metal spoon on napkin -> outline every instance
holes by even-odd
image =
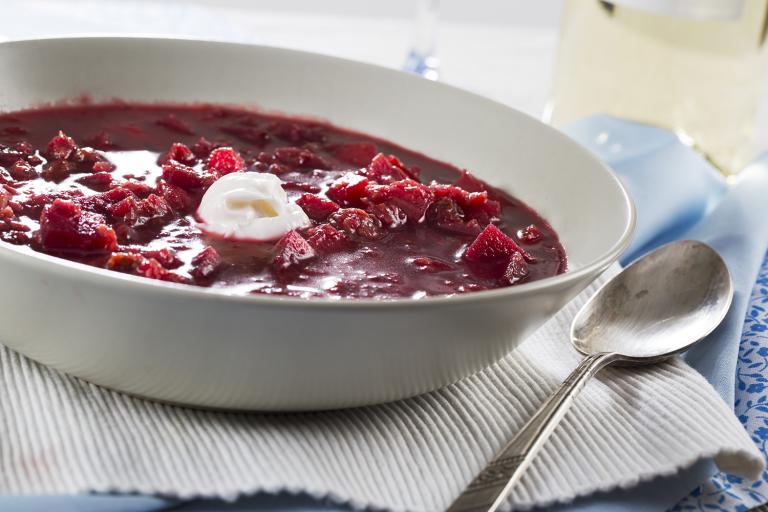
[[[602,287],[579,311],[572,322],[571,339],[573,346],[586,357],[505,447],[471,483],[449,508],[448,512],[495,511],[502,503],[570,407],[574,398],[589,379],[601,369],[611,364],[636,365],[657,363],[686,350],[712,332],[721,322],[729,309],[733,295],[732,283],[726,264],[714,250],[705,244],[694,241],[680,241],[668,244],[635,261]]]

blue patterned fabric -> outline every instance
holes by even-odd
[[[752,292],[749,311],[745,320],[736,375],[737,388],[734,406],[738,417],[768,460],[768,273],[768,255],[766,255],[756,284]],[[768,502],[768,470],[758,482],[749,482],[738,476],[718,473],[709,481],[697,488],[677,505],[673,508],[673,512],[684,511],[732,511],[741,512]]]

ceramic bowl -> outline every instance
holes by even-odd
[[[51,367],[120,391],[164,401],[204,407],[257,410],[298,410],[352,407],[399,399],[442,387],[487,366],[508,353],[610,265],[628,245],[635,221],[630,197],[617,178],[593,156],[558,131],[507,106],[459,89],[389,69],[310,53],[260,46],[152,38],[86,37],[0,43],[0,112],[88,95],[93,101],[113,99],[174,102],[219,102],[252,106],[271,111],[307,115],[384,138],[472,171],[481,178],[525,201],[553,224],[568,254],[570,268],[566,274],[518,286],[449,297],[384,301],[358,300],[329,301],[230,295],[222,291],[156,282],[27,252],[0,242],[0,340],[6,345]]]

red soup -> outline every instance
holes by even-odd
[[[567,258],[555,232],[545,220],[519,200],[450,165],[375,138],[317,122],[212,105],[150,105],[120,104],[63,106],[0,114],[0,241],[96,267],[162,281],[225,289],[237,294],[272,294],[305,297],[386,299],[448,295],[510,286],[564,273]],[[306,221],[268,241],[217,235],[206,229],[196,211],[211,185],[233,173],[263,173],[277,176],[290,204]]]

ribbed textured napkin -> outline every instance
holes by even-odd
[[[182,497],[221,497],[228,499],[260,491],[302,492],[357,506],[396,510],[433,511],[444,509],[577,363],[580,357],[568,346],[568,326],[577,309],[606,277],[601,278],[517,350],[496,365],[448,388],[401,402],[351,410],[297,414],[239,414],[194,410],[150,402],[113,392],[44,367],[4,347],[0,347],[0,494],[54,494],[100,492],[134,492]],[[657,476],[672,474],[700,459],[714,457],[724,470],[755,477],[762,470],[762,457],[733,414],[707,381],[677,358],[669,363],[651,367],[605,370],[587,386],[513,494],[511,503],[517,510],[564,501],[598,491],[630,486]]]

